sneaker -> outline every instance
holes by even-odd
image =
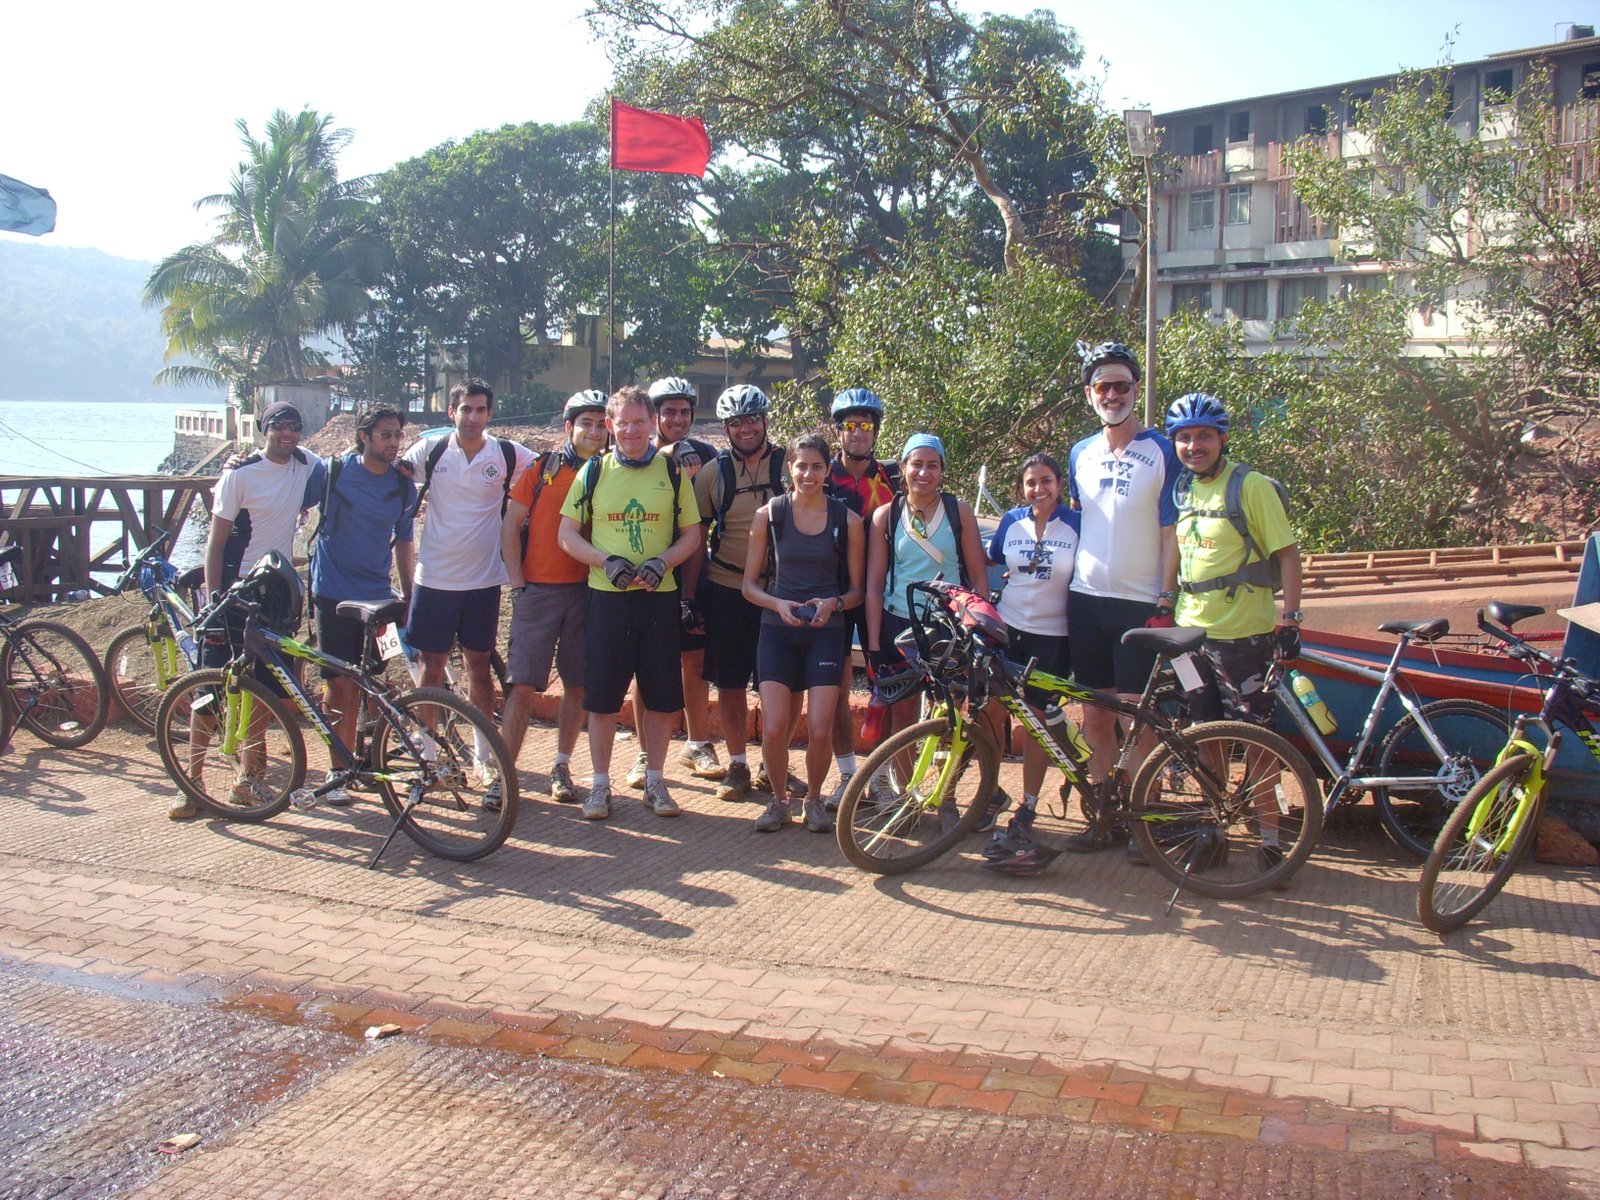
[[[1263,873],[1275,870],[1283,863],[1284,855],[1279,845],[1262,844],[1259,849],[1259,859]],[[1271,885],[1273,890],[1286,890],[1290,887],[1291,875],[1285,875]]]
[[[997,789],[992,795],[986,805],[982,815],[972,829],[972,833],[984,833],[993,829],[1000,815],[1009,807],[1011,800],[1008,794],[1002,789]]]
[[[774,798],[770,801],[762,815],[755,822],[753,827],[756,832],[773,832],[791,824],[793,819],[787,799]]]
[[[834,813],[838,811],[844,794],[853,778],[853,773],[841,773],[838,786],[824,801],[824,807],[827,812]]]
[[[679,755],[679,760],[689,766],[692,774],[697,777],[706,779],[719,780],[726,776],[727,768],[721,764],[714,747],[709,744],[688,743]]]
[[[937,810],[937,818],[941,836],[946,836],[955,832],[961,822],[961,813],[958,805],[953,801],[946,800]]]
[[[179,821],[195,820],[200,814],[199,810],[194,801],[185,795],[171,803],[167,810],[168,820]]]
[[[1035,848],[1037,844],[1033,837],[1033,826],[1036,815],[1034,810],[1023,809],[1014,814],[1005,830],[996,829],[983,851],[983,857],[991,862],[1000,861]]]
[[[654,814],[661,817],[673,817],[679,815],[681,810],[677,803],[672,799],[663,780],[652,784],[647,784],[643,799],[651,808]]]
[[[645,788],[647,777],[647,756],[644,752],[640,752],[626,777],[626,786],[636,790],[641,790]]]
[[[804,826],[809,831],[819,833],[831,832],[834,828],[834,823],[829,814],[823,801],[815,799],[804,802]]]
[[[354,803],[354,798],[346,787],[342,785],[323,795],[320,799],[320,803],[339,808],[348,807]],[[335,776],[336,772],[330,770],[325,777],[324,782],[331,780]],[[494,785],[494,789],[499,789],[498,780]],[[485,801],[485,807],[489,807]],[[494,811],[498,811],[498,806]]]
[[[891,807],[900,803],[900,796],[886,777],[878,775],[869,780],[868,789],[869,800],[876,807]]]
[[[734,762],[727,766],[724,778],[716,794],[716,799],[727,802],[741,802],[747,798],[751,790],[751,778],[748,763]]]
[[[764,762],[757,770],[751,786],[751,791],[764,792],[775,796]],[[787,793],[790,799],[802,798],[805,794],[805,786],[790,772],[786,777],[787,783]]]
[[[1077,853],[1093,853],[1112,848],[1125,833],[1114,823],[1105,825],[1092,825],[1083,832],[1063,839],[1062,848]]]
[[[234,803],[241,805],[253,805],[259,803],[264,797],[264,789],[263,776],[256,774],[246,774],[236,780],[230,792]]]
[[[592,787],[590,794],[583,803],[581,813],[584,820],[604,820],[610,816],[610,790],[608,785]]]
[[[1129,836],[1125,849],[1125,855],[1128,862],[1132,865],[1140,867],[1147,867],[1149,863],[1135,838]]]
[[[550,774],[549,794],[556,803],[574,803],[577,799],[569,765],[565,763],[553,765]]]
[[[502,781],[496,778],[487,790],[481,804],[485,810],[494,813],[501,812],[504,801],[504,791]]]

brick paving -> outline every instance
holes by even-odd
[[[582,823],[572,808],[527,803],[508,846],[481,864],[444,864],[398,841],[376,872],[361,868],[386,826],[374,802],[341,812],[287,813],[266,825],[170,824],[161,817],[170,791],[147,741],[114,730],[80,754],[47,753],[22,736],[0,767],[9,831],[0,859],[0,954],[44,967],[213,987],[247,1008],[333,1007],[350,1024],[394,1022],[447,1045],[479,1045],[657,1074],[721,1077],[761,1091],[816,1093],[936,1110],[1077,1122],[1448,1162],[1469,1158],[1550,1170],[1592,1191],[1600,1180],[1600,991],[1594,980],[1600,890],[1593,874],[1539,867],[1518,874],[1484,920],[1442,943],[1415,922],[1415,872],[1363,821],[1337,826],[1290,891],[1235,904],[1181,897],[1170,915],[1159,880],[1112,854],[1062,861],[1037,880],[996,880],[959,855],[898,880],[869,879],[844,863],[830,840],[794,829],[766,837],[748,831],[759,806],[718,804],[698,782],[673,782],[685,816],[661,821],[624,794],[608,823]],[[540,783],[551,738],[536,728],[523,755],[524,787]]]

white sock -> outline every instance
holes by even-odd
[[[646,784],[647,788],[659,783],[663,782],[664,773],[661,771],[646,770]]]
[[[712,747],[712,743],[709,739],[700,741],[692,740],[689,741],[689,746],[691,750],[697,748],[704,748],[708,749]]]
[[[610,778],[608,773],[597,773],[593,776],[592,785],[593,788],[609,787]]]
[[[570,764],[571,754],[558,752],[554,757],[554,766],[561,766]]]
[[[856,770],[856,757],[854,753],[843,755],[836,755],[835,760],[840,774],[846,776],[853,775]]]
[[[730,764],[743,764],[748,765],[746,752],[745,753],[730,754],[729,760]]]

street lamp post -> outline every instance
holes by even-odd
[[[1158,227],[1155,188],[1152,161],[1157,152],[1159,139],[1153,123],[1153,112],[1148,109],[1125,110],[1123,115],[1131,154],[1143,161],[1146,189],[1146,219],[1144,224],[1145,290],[1145,349],[1143,378],[1144,422],[1148,427],[1155,424],[1156,388],[1156,232]]]

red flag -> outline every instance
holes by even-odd
[[[699,118],[685,118],[629,106],[613,99],[611,103],[611,165],[613,169],[663,173],[677,173],[704,176],[711,154],[710,142],[703,123]]]

